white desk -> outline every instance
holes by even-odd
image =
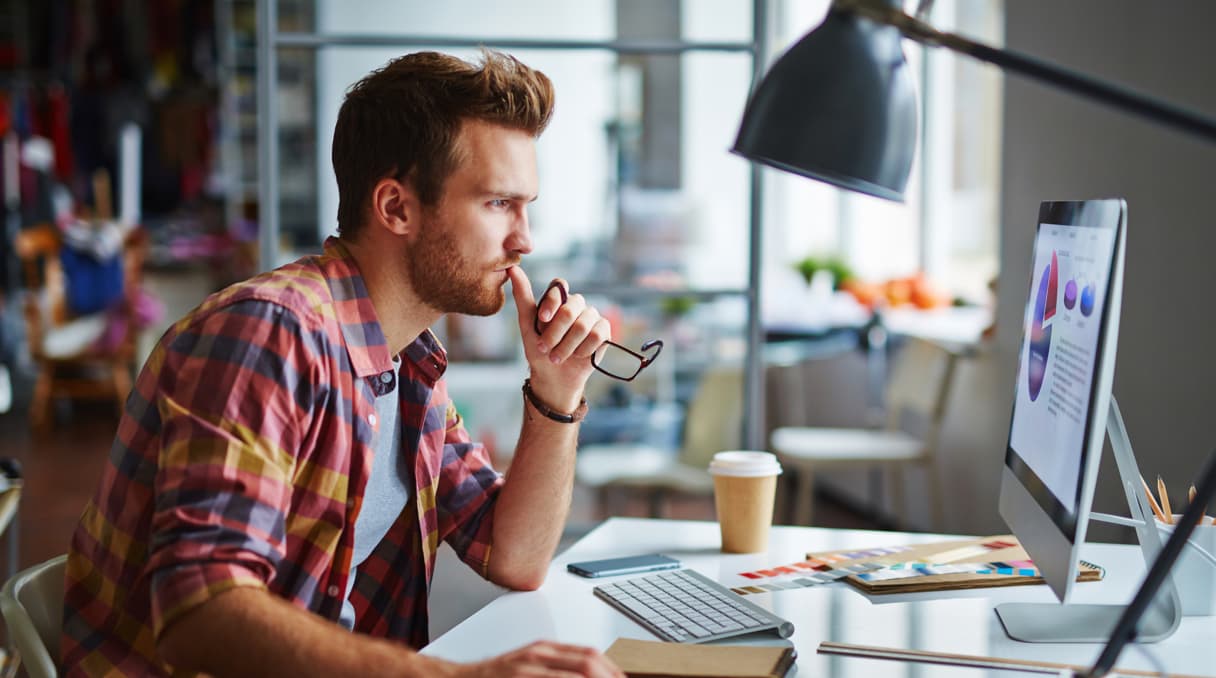
[[[490,657],[536,640],[548,639],[605,649],[618,637],[654,639],[647,631],[592,595],[592,587],[604,580],[585,579],[565,572],[567,562],[661,551],[729,587],[747,582],[738,573],[802,560],[806,552],[878,546],[943,539],[940,535],[775,526],[767,554],[727,555],[720,553],[717,523],[615,518],[596,528],[553,562],[544,586],[537,591],[505,593],[431,643],[423,652],[462,662]],[[1027,644],[1008,640],[992,609],[997,602],[1012,600],[1055,602],[1047,586],[1024,586],[929,594],[905,594],[870,597],[843,583],[754,595],[747,598],[794,622],[799,676],[843,678],[885,676],[1005,675],[992,672],[820,655],[815,650],[823,640],[980,655],[1033,659],[1090,665],[1102,648],[1096,644]],[[1105,580],[1076,585],[1075,602],[1128,602],[1145,570],[1138,549],[1129,545],[1087,545],[1083,557],[1106,568]],[[1164,642],[1146,646],[1172,672],[1216,676],[1216,617],[1185,617],[1176,633]],[[1149,669],[1152,665],[1142,653],[1129,646],[1117,664],[1122,667]]]

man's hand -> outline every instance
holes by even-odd
[[[531,373],[533,391],[545,402],[554,408],[569,412],[578,406],[586,381],[593,369],[590,359],[592,355],[612,334],[609,324],[594,307],[589,307],[581,294],[570,294],[563,305],[561,291],[552,287],[538,303],[533,294],[530,281],[519,265],[507,269],[518,314],[519,327]],[[534,320],[538,320],[542,330],[539,336],[534,328]],[[565,288],[565,281],[557,280]]]
[[[539,641],[483,662],[459,664],[435,657],[421,655],[397,641],[350,632],[259,588],[237,587],[221,593],[188,612],[163,632],[156,648],[162,659],[183,672],[198,672],[227,678],[260,677],[269,675],[310,676],[400,676],[404,678],[497,678],[501,676],[563,676],[589,678],[625,678],[612,662],[592,648]]]
[[[549,641],[538,641],[495,658],[474,664],[461,666],[452,678],[490,678],[524,676],[575,676],[587,678],[626,678],[624,674],[611,661],[592,648],[561,644]]]

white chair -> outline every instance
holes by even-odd
[[[916,465],[925,470],[934,526],[940,530],[944,517],[935,459],[935,454],[956,360],[957,354],[931,342],[910,337],[901,347],[885,389],[886,423],[882,429],[783,427],[774,430],[770,440],[772,448],[791,477],[795,524],[812,525],[814,472],[830,469],[852,468],[889,469],[893,472],[894,509],[899,516],[904,509],[904,482],[902,472],[903,466]],[[906,429],[915,426],[924,430],[918,435],[910,434]]]
[[[614,490],[627,490],[648,494],[650,516],[660,517],[664,499],[671,494],[712,497],[713,482],[707,471],[709,462],[716,451],[738,447],[742,412],[742,369],[737,366],[714,366],[705,371],[689,405],[685,420],[683,442],[679,451],[643,444],[620,443],[596,444],[580,447],[576,465],[577,483],[598,490],[601,512],[608,513],[610,493]]]
[[[9,532],[9,527],[16,516],[23,486],[23,480],[20,474],[20,466],[15,464],[14,460],[7,458],[0,458],[0,534],[6,533],[10,540],[15,538],[15,529]],[[15,574],[16,560],[11,560],[8,564],[10,568],[9,574]],[[11,556],[16,551],[9,551]]]
[[[23,490],[23,481],[20,464],[17,460],[9,457],[0,457],[0,534],[4,534],[7,550],[7,576],[11,577],[17,573],[19,559],[18,546],[19,542],[18,525],[15,523]]]
[[[0,591],[0,611],[3,615],[11,642],[15,648],[28,675],[32,678],[55,678],[58,674],[57,663],[63,611],[66,555],[61,555],[13,575]]]

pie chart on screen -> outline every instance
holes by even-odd
[[[1056,302],[1058,294],[1058,276],[1059,268],[1057,254],[1053,251],[1050,263],[1045,268],[1040,278],[1031,320],[1027,360],[1028,370],[1027,374],[1029,394],[1031,401],[1037,400],[1043,384],[1051,345],[1052,321],[1056,313]]]

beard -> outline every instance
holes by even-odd
[[[480,316],[490,316],[501,310],[505,302],[505,293],[501,281],[491,281],[490,272],[519,262],[505,261],[491,266],[479,265],[462,254],[457,239],[446,225],[436,219],[429,219],[424,234],[406,250],[407,275],[413,290],[424,303],[442,313],[455,313]]]

